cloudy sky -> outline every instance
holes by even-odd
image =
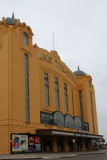
[[[53,41],[52,32],[54,32],[55,45],[54,47],[63,61],[67,64],[69,68],[73,71],[77,70],[77,66],[79,65],[81,70],[91,75],[93,79],[93,83],[95,88],[96,98],[96,103],[98,120],[99,134],[103,134],[107,141],[107,99],[107,74],[105,70],[107,69],[107,0],[17,0],[19,1],[13,0],[0,0],[0,21],[4,15],[4,17],[11,17],[13,10],[15,14],[15,18],[19,18],[22,22],[26,22],[27,25],[31,26],[34,34],[33,39],[33,43],[37,43],[38,46],[45,49],[49,51],[53,49]]]

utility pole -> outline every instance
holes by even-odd
[[[52,32],[53,34],[53,51],[54,49],[54,32]]]

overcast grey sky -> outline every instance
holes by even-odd
[[[105,70],[107,69],[107,0],[17,0],[19,1],[13,0],[0,0],[0,21],[4,15],[4,17],[11,17],[13,10],[15,14],[15,18],[19,18],[23,22],[24,22],[32,28],[34,34],[33,39],[33,43],[37,43],[39,47],[49,50],[49,51],[53,49],[52,44],[52,32],[55,32],[55,49],[58,53],[61,58],[68,66],[73,72],[77,69],[78,64],[81,70],[92,76],[95,89],[96,97],[96,102],[98,122],[99,134],[103,134],[107,142],[107,81],[107,74]]]

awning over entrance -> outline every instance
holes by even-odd
[[[80,131],[76,132],[62,131],[58,130],[46,129],[42,129],[40,130],[36,130],[36,133],[39,135],[43,135],[43,136],[48,135],[52,135],[65,136],[69,136],[76,137],[80,138],[78,137],[85,138],[90,138],[97,139],[101,139],[104,137],[101,135],[94,135],[96,134],[92,135],[94,134],[90,134],[86,132],[81,131],[83,132]]]

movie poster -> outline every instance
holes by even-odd
[[[42,143],[41,136],[34,135],[30,135],[20,134],[21,135],[16,134],[12,134],[12,151],[13,153],[24,152],[41,152],[42,150]]]
[[[33,134],[32,136],[31,134],[28,138],[28,151],[30,152],[34,152],[35,150],[35,142]]]
[[[12,135],[12,150],[13,152],[17,152],[18,151],[19,152],[21,150],[20,145],[20,141],[21,143],[20,139],[20,135],[14,135],[16,134]]]
[[[13,134],[12,137],[12,152],[20,152],[24,151],[27,152],[28,150],[28,135],[17,135]]]
[[[28,150],[28,135],[20,135],[20,139],[21,143],[20,142],[21,147],[20,145],[21,151],[23,151],[27,152]]]
[[[40,136],[35,136],[35,151],[37,152],[41,152],[42,151],[41,138]]]

